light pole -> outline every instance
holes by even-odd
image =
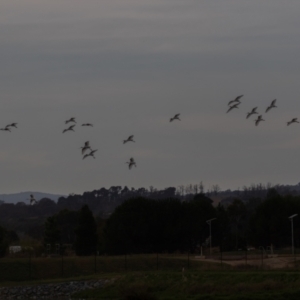
[[[211,228],[211,222],[217,218],[212,218],[214,219],[210,219],[205,222],[209,225],[210,229],[210,256],[211,254],[211,243],[212,239]]]
[[[295,214],[293,215],[289,217],[288,217],[291,221],[291,229],[292,243],[292,255],[294,255],[294,241],[293,226],[293,218],[299,215],[297,214]]]

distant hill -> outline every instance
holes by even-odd
[[[0,194],[0,204],[2,200],[3,201],[6,203],[11,203],[15,204],[19,202],[23,202],[27,204],[29,204],[30,194],[33,194],[36,200],[38,201],[43,198],[48,198],[56,202],[57,202],[58,198],[59,198],[66,195],[60,195],[47,193],[37,192],[19,192],[21,193],[7,194]]]

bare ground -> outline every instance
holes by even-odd
[[[232,258],[228,259],[224,258],[222,260],[222,263],[227,264],[233,266],[240,266],[245,265],[261,267],[262,265],[264,268],[271,269],[279,269],[294,268],[296,263],[300,261],[300,258],[296,257],[280,256],[276,256],[278,257],[272,257],[254,258],[247,258],[240,259],[242,258],[236,259]],[[215,259],[205,258],[204,261],[207,262],[216,263],[220,263],[221,261],[220,259]],[[195,259],[198,260],[197,256]]]

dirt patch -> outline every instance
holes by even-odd
[[[237,267],[239,266],[246,265],[260,267],[265,267],[269,269],[279,269],[294,268],[296,263],[298,264],[300,260],[299,258],[289,257],[283,257],[277,256],[279,257],[271,257],[255,258],[256,259],[249,258],[243,258],[235,259],[231,256],[230,259],[223,258],[222,263]],[[220,259],[211,259],[207,258],[203,261],[207,262],[216,263],[220,263],[221,261]]]

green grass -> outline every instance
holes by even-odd
[[[206,261],[189,259],[187,255],[163,255],[154,255],[101,256],[95,257],[80,257],[24,258],[0,258],[0,286],[37,284],[53,282],[96,279],[115,279],[112,283],[100,289],[86,291],[76,294],[74,298],[94,299],[145,300],[180,300],[184,299],[195,300],[214,299],[218,300],[257,299],[271,300],[288,299],[300,299],[300,275],[294,270],[269,271],[261,269],[260,266],[246,266],[243,260],[239,266],[233,267],[226,264],[212,263]],[[181,272],[184,266],[185,271]]]
[[[98,274],[120,273],[125,272],[138,271],[175,270],[180,271],[183,267],[200,270],[203,269],[216,269],[220,268],[220,264],[188,260],[187,255],[159,255],[158,257],[155,255],[138,255],[116,256],[100,256],[96,257],[96,262],[94,256],[88,257],[68,257],[36,258],[4,258],[0,259],[0,282],[20,282],[31,279],[31,281],[64,278],[73,278]],[[224,264],[223,268],[227,268]]]
[[[293,272],[258,272],[220,271],[193,271],[185,272],[184,276],[181,272],[169,272],[160,271],[156,272],[133,272],[126,274],[116,275],[114,282],[100,289],[90,290],[81,292],[73,296],[73,298],[96,299],[145,300],[180,300],[184,299],[193,300],[216,299],[225,300],[252,299],[276,300],[288,298],[290,300],[299,299],[300,295],[300,274]]]

